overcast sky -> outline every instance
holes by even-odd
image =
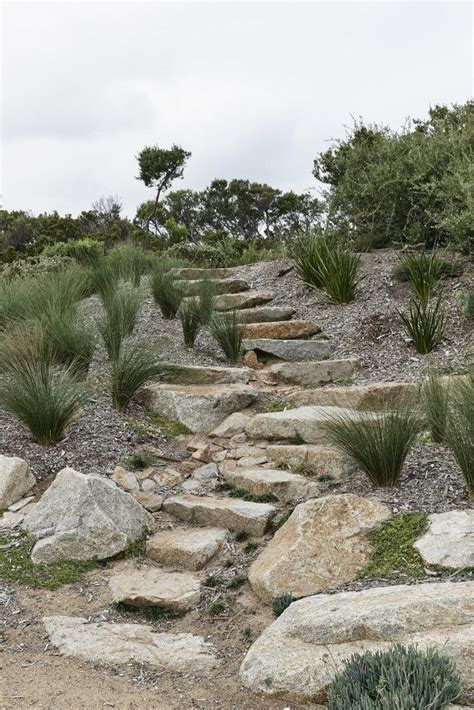
[[[174,186],[202,189],[215,177],[246,178],[297,191],[316,187],[311,172],[313,159],[333,138],[341,137],[354,116],[399,127],[407,116],[425,116],[430,105],[466,101],[472,93],[472,13],[469,2],[385,2],[221,3],[106,2],[52,3],[3,2],[2,12],[2,131],[2,188],[4,208],[78,213],[102,195],[120,195],[126,212],[133,217],[137,205],[152,195],[137,179],[136,153],[145,145],[178,143],[193,153],[183,179]]]

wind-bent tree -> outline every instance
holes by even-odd
[[[149,224],[155,217],[160,197],[163,191],[167,190],[175,179],[182,178],[185,165],[191,153],[177,145],[173,145],[170,149],[164,149],[157,146],[146,147],[141,151],[137,157],[139,168],[139,175],[137,179],[142,180],[146,187],[152,187],[156,189],[156,196],[146,220],[146,231],[149,232]]]

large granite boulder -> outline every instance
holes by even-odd
[[[225,481],[235,488],[243,490],[255,496],[273,495],[278,499],[286,502],[292,500],[314,498],[320,495],[320,484],[306,477],[283,470],[258,468],[237,468],[230,470],[223,470],[223,476]]]
[[[466,509],[428,515],[428,528],[424,535],[415,542],[414,546],[420,553],[425,564],[438,566],[446,568],[474,568],[474,509]]]
[[[9,507],[29,492],[36,483],[36,479],[28,467],[28,464],[23,459],[16,457],[11,457],[0,455],[0,509],[4,509]]]
[[[56,616],[43,618],[43,622],[51,642],[63,655],[77,658],[94,663],[106,664],[144,663],[161,669],[184,672],[208,671],[218,663],[212,645],[205,642],[203,638],[189,633],[177,633],[155,632],[152,627],[140,624],[118,624],[107,622],[90,623],[84,618],[78,617]]]
[[[301,702],[324,702],[326,689],[343,662],[354,653],[387,649],[396,642],[406,645],[417,645],[420,649],[434,647],[454,661],[464,683],[466,700],[472,699],[473,685],[472,667],[474,648],[473,622],[474,618],[473,596],[474,586],[471,582],[440,582],[415,585],[372,588],[357,592],[344,592],[312,596],[293,603],[263,633],[249,650],[241,666],[240,677],[244,686],[255,692]]]
[[[368,563],[372,548],[366,533],[389,518],[391,514],[386,505],[364,499],[351,494],[339,495],[330,495],[308,501],[297,506],[290,516],[250,567],[249,580],[253,590],[263,601],[270,603],[276,597],[289,593],[297,598],[336,588],[355,579],[360,570]]]
[[[130,544],[141,538],[155,527],[154,519],[130,494],[120,489],[114,482],[99,475],[86,475],[66,467],[58,473],[55,480],[32,510],[25,517],[22,525],[24,530],[37,540],[32,552],[32,560],[36,563],[48,563],[66,560],[99,560],[111,557],[126,549]]]
[[[398,402],[416,398],[419,388],[418,384],[402,382],[387,382],[356,386],[342,386],[317,388],[297,391],[288,395],[288,400],[297,406],[335,406],[369,410],[375,410],[380,409],[384,406],[392,406]]]
[[[326,341],[321,339],[307,340],[291,340],[267,338],[260,338],[256,339],[245,339],[242,344],[244,351],[255,351],[261,360],[273,359],[291,362],[295,362],[309,360],[321,360],[329,357],[331,351]]]
[[[328,477],[332,479],[340,479],[352,473],[356,470],[356,466],[349,457],[345,456],[329,446],[300,444],[301,445],[285,444],[267,445],[266,452],[270,460],[281,465],[284,464],[290,468],[303,469],[319,477]]]

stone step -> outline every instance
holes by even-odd
[[[250,502],[235,498],[225,498],[203,497],[188,495],[169,497],[165,502],[163,507],[165,511],[189,523],[215,526],[239,532],[245,532],[259,537],[264,534],[271,519],[276,512],[276,508],[270,504]]]
[[[240,309],[250,309],[267,303],[273,299],[273,293],[266,291],[251,290],[240,293],[228,294],[224,294],[216,297],[214,303],[214,309],[218,311],[226,311]]]
[[[289,394],[286,399],[297,406],[325,406],[329,405],[359,409],[380,409],[383,405],[390,406],[405,399],[416,397],[419,387],[417,383],[407,383],[387,382],[356,386],[347,386],[327,387],[320,389],[306,389]]]
[[[49,636],[50,642],[63,656],[74,657],[94,663],[119,665],[131,663],[152,665],[161,669],[183,672],[207,672],[218,664],[212,644],[205,642],[202,637],[188,633],[179,633],[157,632],[150,626],[141,624],[102,622],[90,622],[84,617],[53,616],[43,618],[43,623]]]
[[[193,528],[177,527],[173,529],[157,532],[148,539],[146,549],[148,557],[168,567],[195,570],[200,570],[222,549],[227,537],[227,530],[219,528]]]
[[[300,445],[281,444],[267,446],[266,451],[267,455],[271,461],[281,465],[285,464],[294,469],[303,469],[319,477],[329,477],[336,480],[343,478],[353,473],[356,467],[350,459],[329,446],[304,444]]]
[[[216,295],[231,294],[239,294],[237,293],[248,291],[250,287],[247,282],[242,279],[234,278],[226,278],[228,279],[216,280],[210,280],[209,284],[213,291]],[[186,296],[194,296],[200,293],[202,286],[202,280],[179,280],[175,282],[177,287],[181,289]]]
[[[279,360],[293,362],[312,360],[322,360],[330,357],[331,351],[326,340],[280,340],[265,338],[257,339],[245,339],[242,344],[243,351],[255,351],[259,359],[263,361],[272,360]]]
[[[197,366],[179,365],[171,363],[163,363],[159,382],[186,385],[234,384],[238,383],[247,384],[250,378],[254,376],[254,372],[250,368],[202,366]]]
[[[277,698],[283,703],[294,698],[297,703],[322,702],[328,686],[345,660],[355,653],[388,649],[396,642],[406,646],[417,645],[421,650],[432,646],[452,659],[460,675],[466,698],[472,693],[473,685],[472,664],[472,582],[454,582],[447,581],[407,585],[374,587],[360,591],[339,592],[335,594],[318,594],[291,604],[278,619],[268,626],[247,653],[240,670],[240,678],[243,685],[253,691]]]
[[[373,418],[373,413],[359,412],[355,410],[329,406],[325,407],[309,406],[282,411],[258,414],[251,418],[246,428],[247,435],[255,439],[286,440],[295,438],[301,439],[303,443],[316,444],[327,444],[327,438],[322,425],[336,416],[343,414],[355,422]]]
[[[320,326],[309,320],[295,320],[291,321],[283,321],[256,323],[249,323],[244,326],[244,339],[289,339],[308,338],[321,331]]]
[[[282,321],[290,320],[295,312],[295,309],[290,307],[272,306],[262,306],[254,308],[242,309],[237,312],[237,318],[239,323],[256,323]]]
[[[149,411],[154,412],[181,423],[194,433],[208,432],[216,427],[232,413],[244,409],[257,400],[260,394],[259,390],[248,385],[236,384],[230,385],[153,385],[143,388],[140,394],[140,400]]]
[[[130,566],[117,574],[113,575],[108,582],[114,603],[121,603],[135,607],[157,606],[178,613],[183,613],[198,605],[201,595],[199,578],[188,572],[171,572],[162,570],[155,567],[142,567],[137,569]]]
[[[270,494],[284,502],[296,499],[306,499],[318,497],[320,493],[320,484],[308,478],[283,470],[256,468],[247,469],[237,468],[232,470],[223,470],[223,476],[227,483],[236,488],[244,490],[253,495],[257,496]]]
[[[267,380],[270,375],[275,383],[307,386],[320,386],[332,382],[337,379],[346,378],[351,376],[360,369],[360,361],[354,357],[350,359],[313,361],[305,362],[285,362],[271,365],[263,371]]]
[[[234,268],[209,268],[187,267],[175,268],[171,270],[173,275],[176,279],[203,280],[221,280],[231,278],[234,276],[235,270]]]

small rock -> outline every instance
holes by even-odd
[[[192,458],[199,461],[203,462],[207,462],[210,460],[211,456],[211,449],[209,445],[208,445],[203,448],[198,449],[193,452],[192,454]]]
[[[227,417],[223,422],[217,426],[214,430],[210,432],[209,436],[214,437],[220,437],[226,439],[238,434],[243,433],[250,418],[240,412],[235,412]]]
[[[0,509],[6,509],[27,494],[36,483],[35,477],[29,469],[27,463],[23,459],[16,457],[8,457],[0,454]]]
[[[142,491],[148,493],[152,493],[156,488],[156,483],[154,480],[150,479],[146,479],[142,481],[141,485]]]
[[[173,468],[169,467],[165,467],[164,469],[155,473],[153,477],[156,482],[159,486],[169,487],[173,487],[180,484],[183,480],[183,476],[180,472]]]
[[[251,369],[258,370],[263,369],[263,364],[259,362],[256,353],[253,351],[249,351],[244,354],[242,361],[243,365]]]
[[[265,455],[261,454],[262,455],[243,457],[236,462],[238,467],[250,468],[267,463],[269,458]]]
[[[467,568],[474,567],[474,509],[466,509],[428,515],[428,528],[424,535],[415,542],[414,546],[420,553],[425,564],[439,566],[445,568]]]
[[[219,474],[219,470],[218,466],[214,463],[209,463],[208,465],[202,466],[194,471],[193,478],[200,481],[208,481],[217,478]]]
[[[127,491],[139,490],[139,484],[136,475],[132,472],[126,470],[121,466],[116,466],[113,473],[111,477],[114,482],[122,488]]]
[[[34,500],[34,496],[30,496],[21,499],[15,503],[9,506],[8,509],[11,512],[18,512]]]
[[[151,512],[155,512],[159,511],[162,507],[163,501],[163,496],[154,493],[142,491],[133,491],[132,494],[135,499],[146,509]]]

